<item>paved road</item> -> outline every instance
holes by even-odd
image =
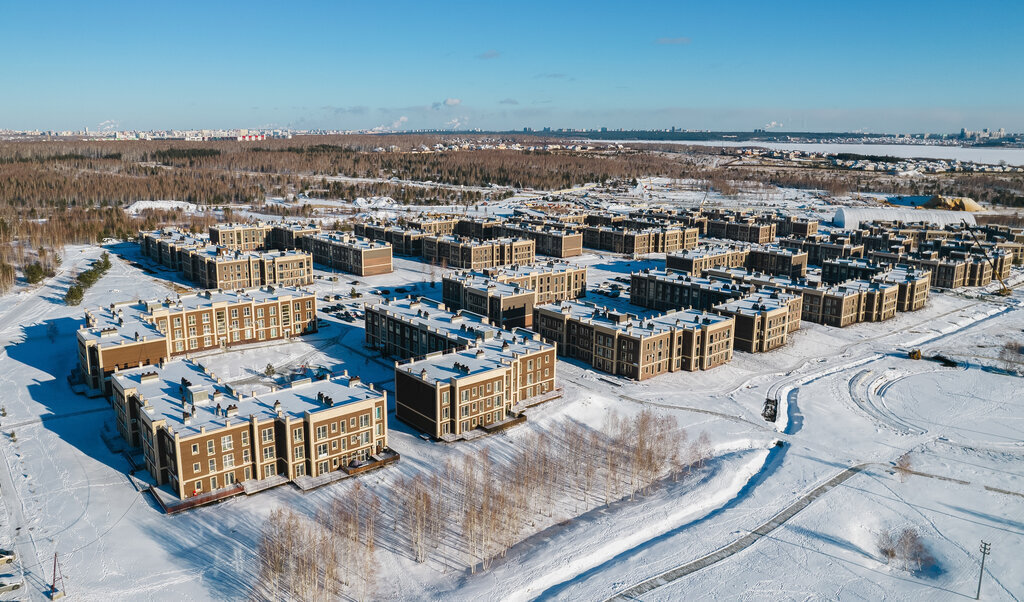
[[[779,527],[820,496],[860,472],[870,464],[865,463],[848,468],[814,489],[744,537],[703,557],[672,569],[620,592],[607,602],[618,601],[637,600],[647,593],[671,582],[723,560],[747,548]]]

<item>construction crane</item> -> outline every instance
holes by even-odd
[[[993,271],[993,275],[998,281],[1001,288],[996,293],[997,295],[1004,296],[1009,296],[1012,291],[998,274],[994,261],[989,254],[987,250],[981,244],[974,232],[967,223],[965,219],[961,219],[962,223],[976,244],[981,250]]]

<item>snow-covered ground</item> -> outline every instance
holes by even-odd
[[[57,277],[0,298],[2,353],[0,357],[0,493],[0,547],[14,547],[20,559],[9,571],[24,576],[25,587],[9,599],[43,599],[56,551],[70,598],[198,600],[249,597],[256,574],[255,550],[261,522],[274,508],[287,507],[308,516],[361,486],[381,497],[383,511],[375,599],[606,599],[627,588],[732,543],[844,469],[867,462],[867,469],[819,498],[772,533],[730,557],[645,594],[644,599],[798,599],[949,600],[973,596],[978,572],[978,539],[992,543],[983,592],[987,600],[1024,598],[1024,417],[1023,379],[994,372],[999,347],[1006,341],[1024,341],[1024,292],[1009,299],[934,293],[926,309],[884,322],[837,329],[806,323],[787,346],[768,354],[738,354],[730,364],[703,373],[672,373],[639,384],[598,373],[574,362],[558,362],[562,398],[528,411],[528,423],[496,435],[453,445],[426,441],[404,424],[391,419],[390,445],[403,455],[398,464],[304,494],[289,486],[168,517],[128,478],[128,462],[106,446],[99,433],[114,421],[106,402],[73,395],[65,378],[75,364],[74,332],[81,322],[81,308],[66,307],[61,300],[73,273],[102,252],[96,247],[68,247]],[[706,431],[715,454],[704,468],[676,482],[668,480],[635,500],[602,505],[565,500],[535,522],[536,530],[483,572],[469,573],[463,556],[454,552],[418,564],[404,548],[395,519],[396,485],[401,478],[441,473],[445,462],[489,448],[492,461],[500,464],[535,433],[559,434],[571,420],[599,430],[611,413],[631,417],[646,408],[675,419],[692,437]],[[325,328],[307,340],[209,355],[201,360],[228,381],[254,389],[269,384],[262,371],[269,362],[283,377],[302,364],[356,372],[391,391],[391,362],[364,348],[362,326],[324,315]],[[164,297],[183,284],[161,269],[149,275],[128,262],[138,260],[129,246],[121,246],[109,273],[87,292],[83,308],[131,297]],[[318,271],[317,294],[347,295],[353,286],[371,300],[373,291],[403,287],[439,299],[441,286],[430,287],[430,267],[414,259],[395,258],[395,273],[363,278]],[[915,527],[936,562],[926,570],[910,571],[885,563],[875,543],[878,531]],[[589,253],[577,259],[590,268],[590,286],[657,262],[657,257],[635,261]],[[971,362],[954,368],[904,358],[910,346]],[[777,425],[759,417],[765,397],[780,391],[784,400]],[[904,479],[891,473],[891,463],[907,451],[916,474]],[[628,302],[590,293],[592,299],[614,305]]]

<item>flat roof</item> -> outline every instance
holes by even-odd
[[[377,311],[405,321],[427,327],[430,330],[447,336],[464,345],[504,348],[508,342],[508,352],[525,353],[545,348],[549,345],[539,340],[539,336],[532,332],[520,329],[509,331],[489,323],[486,317],[468,311],[460,310],[453,312],[440,303],[429,299],[405,297],[386,301],[382,301],[366,306],[366,311]]]
[[[632,334],[638,334],[643,337],[661,334],[674,328],[692,328],[707,324],[715,324],[731,320],[732,318],[697,310],[687,309],[669,312],[657,316],[641,318],[635,314],[621,312],[600,307],[592,303],[573,301],[564,301],[560,303],[540,306],[544,309],[565,315],[575,320],[621,331],[628,331]]]
[[[261,303],[285,297],[315,297],[313,293],[294,287],[266,286],[233,291],[210,290],[162,300],[151,300],[123,301],[86,311],[94,318],[96,326],[80,328],[77,334],[80,339],[98,341],[103,348],[152,338],[162,338],[166,336],[145,318],[156,311],[163,309],[178,311],[198,309],[220,303],[229,304],[247,302]]]
[[[384,241],[374,240],[367,237],[333,231],[321,231],[310,235],[308,238],[327,242],[334,245],[346,246],[351,248],[362,249],[377,249],[390,248],[391,244]]]
[[[788,309],[788,303],[796,299],[795,295],[779,292],[768,293],[762,292],[717,305],[716,309],[742,315],[756,315],[765,311],[773,311],[779,309]]]
[[[251,251],[241,251],[231,250],[226,247],[218,245],[208,245],[202,248],[193,250],[192,254],[199,255],[206,259],[218,262],[225,262],[249,259],[260,259],[265,260],[286,257],[310,257],[310,254],[304,251],[292,249],[293,250]]]

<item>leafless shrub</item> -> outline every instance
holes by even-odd
[[[901,483],[906,481],[912,473],[912,464],[909,452],[902,454],[896,461],[895,466],[896,473],[900,478]]]

